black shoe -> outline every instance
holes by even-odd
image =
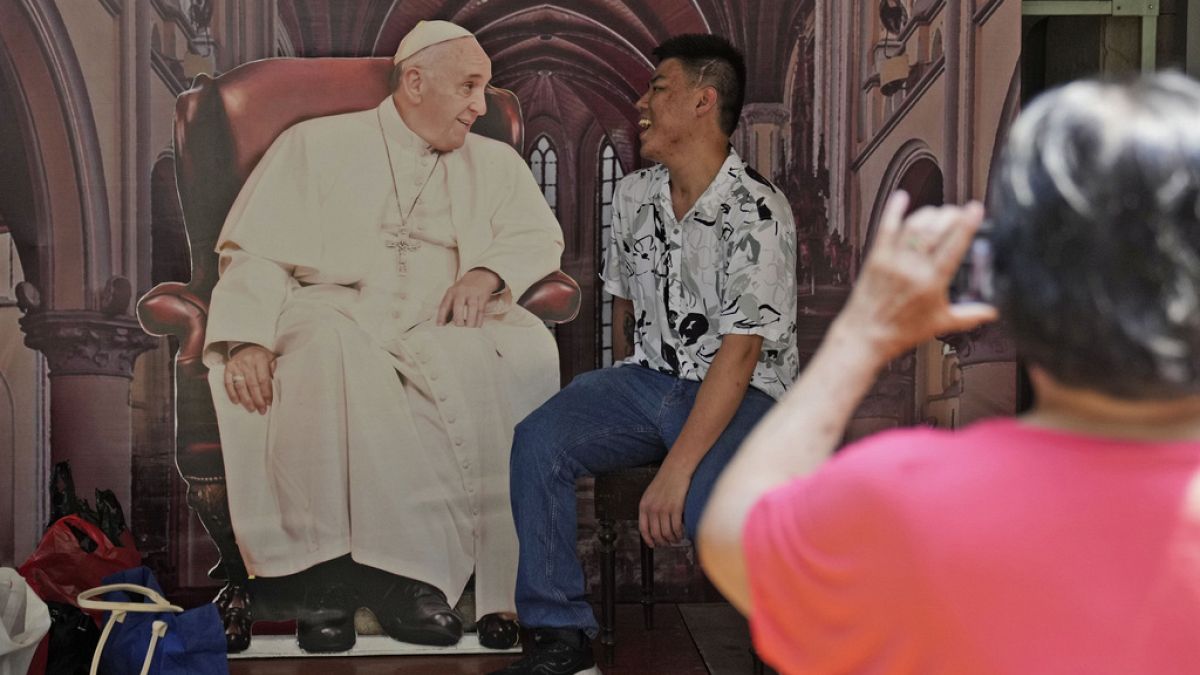
[[[310,586],[305,598],[303,611],[297,621],[297,641],[300,648],[307,652],[321,653],[349,651],[355,644],[354,613],[358,605],[357,597],[350,587],[340,582],[320,587]]]
[[[386,581],[376,586],[373,593],[368,594],[365,605],[375,616],[385,633],[396,640],[414,644],[437,646],[450,646],[458,643],[463,633],[462,619],[449,605],[444,593],[432,585],[402,576],[378,572],[387,575]]]
[[[492,673],[489,675],[600,675],[600,670],[596,667],[591,648],[591,641],[583,631],[575,629],[536,628],[532,630],[534,640],[524,657],[506,668]]]
[[[490,613],[478,619],[477,626],[478,639],[481,646],[491,649],[509,649],[517,645],[519,641],[519,625],[517,621],[506,618],[497,613]]]

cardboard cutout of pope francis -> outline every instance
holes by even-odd
[[[355,645],[354,612],[367,607],[387,634],[400,641],[434,645],[456,644],[463,632],[463,619],[453,609],[473,573],[480,643],[487,647],[510,648],[517,640],[513,596],[518,548],[509,505],[508,458],[514,424],[558,390],[557,346],[540,320],[514,302],[532,283],[560,267],[562,232],[523,159],[508,145],[469,133],[472,123],[485,112],[484,90],[491,77],[491,60],[469,32],[449,22],[422,22],[399,44],[390,95],[376,109],[304,121],[282,133],[257,166],[234,204],[217,243],[221,274],[212,294],[205,352],[224,450],[232,524],[248,570],[260,580],[288,579],[300,595],[296,636],[302,649],[314,652],[344,651]]]

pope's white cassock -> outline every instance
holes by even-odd
[[[476,571],[476,615],[514,610],[517,549],[508,492],[508,460],[514,424],[559,389],[556,344],[543,322],[514,302],[531,284],[560,266],[562,231],[521,157],[506,144],[470,134],[462,148],[440,155],[408,129],[389,97],[377,109],[305,121],[284,132],[256,167],[231,210],[217,244],[222,274],[212,293],[205,354],[222,440],[232,523],[250,574],[281,577],[350,552],[358,562],[434,584],[455,604],[472,572]],[[232,404],[222,383],[228,346],[244,342],[262,344],[277,353],[273,403],[265,417]],[[435,311],[448,287],[476,266],[495,271],[506,286],[489,300],[482,328],[436,326]]]

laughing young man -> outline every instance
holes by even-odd
[[[521,623],[534,629],[534,642],[525,657],[500,673],[553,675],[595,672],[590,643],[599,628],[586,597],[585,578],[576,554],[575,484],[578,477],[661,461],[662,465],[640,502],[640,533],[649,545],[671,544],[693,535],[713,484],[745,436],[795,378],[798,367],[795,333],[795,228],[788,203],[780,191],[742,162],[729,145],[744,100],[745,68],[741,54],[725,39],[711,35],[681,35],[668,40],[653,51],[659,61],[648,90],[639,101],[641,156],[659,164],[627,176],[617,185],[613,199],[613,227],[602,275],[605,290],[614,295],[614,354],[628,356],[614,367],[583,374],[517,426],[510,468],[513,509],[520,545],[516,602]]]

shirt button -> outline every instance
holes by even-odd
[[[396,297],[402,300],[404,300],[408,297],[406,292],[396,292]]]
[[[397,310],[398,311],[393,311],[391,314],[392,318],[396,319],[400,318],[402,314],[401,312]]]
[[[453,415],[449,415],[447,418],[447,422],[451,424],[455,423],[456,419],[457,418]]]
[[[447,395],[444,393],[438,395],[438,401],[441,402],[446,402],[447,400]]]
[[[432,381],[437,381],[439,377],[437,373],[435,372],[430,374],[429,379]]]
[[[456,446],[460,446],[461,447],[464,443],[463,439],[460,437],[456,437],[453,442]]]
[[[462,467],[465,471],[466,470],[470,468],[470,463],[465,461],[463,462],[462,463]]]

